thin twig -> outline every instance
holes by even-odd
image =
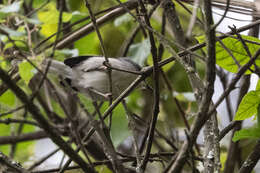
[[[228,11],[230,6],[230,0],[227,0],[226,3],[226,8],[224,13],[221,18],[213,27],[215,30],[217,28],[226,17]]]
[[[57,145],[77,163],[80,165],[85,172],[94,172],[96,171],[92,170],[90,166],[78,155],[77,154],[53,129],[53,128],[44,117],[40,112],[39,108],[33,103],[31,101],[23,90],[14,83],[6,72],[0,68],[0,77],[5,84],[14,92],[17,96],[26,106],[33,117],[41,126],[45,131]]]
[[[151,52],[153,60],[153,77],[154,91],[153,95],[154,99],[153,106],[153,113],[151,121],[147,140],[147,144],[144,158],[140,166],[138,164],[137,171],[145,172],[144,171],[146,168],[149,158],[153,141],[154,136],[155,128],[157,122],[159,111],[159,101],[160,97],[159,84],[159,77],[160,69],[158,63],[158,56],[154,35],[153,37],[153,32],[149,31],[148,31],[151,47]],[[139,5],[141,9],[141,12],[144,16],[144,20],[147,26],[150,27],[151,27],[150,21],[148,16],[147,11],[142,0],[139,0]]]
[[[245,161],[241,168],[240,167],[239,173],[245,173],[252,172],[254,167],[255,167],[258,162],[260,158],[260,142],[259,139],[255,146],[251,153],[250,153],[248,157]]]
[[[190,36],[191,38],[192,30],[197,19],[197,9],[199,6],[200,0],[194,0],[194,2],[192,16],[191,16],[188,28],[186,35],[189,39]]]
[[[8,125],[12,123],[26,124],[36,126],[40,127],[38,126],[40,125],[36,123],[36,122],[28,120],[17,119],[7,118],[8,119],[4,119],[0,120],[0,124],[1,123]]]
[[[43,163],[45,161],[55,154],[61,149],[58,148],[54,150],[45,156],[43,157],[39,160],[35,162],[34,163],[34,164],[29,167],[28,170],[31,171],[32,170]]]
[[[0,119],[2,117],[13,113],[25,108],[25,105],[21,105],[23,106],[20,106],[14,109],[7,112],[5,112],[0,114]]]
[[[85,0],[85,4],[88,9],[92,23],[97,34],[101,48],[106,64],[109,64],[109,60],[107,54],[104,44],[101,34],[97,25],[97,22],[95,16],[92,11],[90,4],[89,5],[88,0]],[[114,90],[116,89],[112,87],[112,69],[108,68],[107,70],[108,80],[109,92],[111,93],[113,93],[113,89]],[[111,111],[109,122],[109,129],[111,129],[112,117],[112,113]],[[110,95],[109,96],[109,102],[110,106],[112,104],[113,96],[112,94]]]

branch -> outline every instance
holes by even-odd
[[[225,168],[223,173],[230,173],[234,172],[235,165],[237,162],[241,157],[241,153],[239,145],[239,141],[236,142],[232,141],[232,138],[235,132],[236,131],[240,130],[242,126],[242,121],[235,121],[235,125],[233,129],[232,130],[232,136],[230,139],[230,141],[228,149],[227,161],[225,163]],[[243,76],[241,80],[239,95],[237,102],[237,109],[238,107],[238,106],[242,100],[242,99],[246,94],[248,91],[250,84],[250,76],[246,75],[248,76]]]
[[[151,45],[151,52],[153,60],[153,82],[154,86],[153,101],[154,99],[153,106],[153,113],[152,118],[150,124],[147,141],[147,147],[146,145],[145,155],[143,160],[140,166],[141,172],[144,172],[146,168],[149,158],[152,146],[154,135],[156,125],[158,117],[159,111],[159,100],[160,96],[159,85],[159,79],[160,69],[158,63],[158,54],[156,46],[155,39],[153,35],[152,31],[148,31],[148,33]],[[152,28],[151,24],[150,23],[146,8],[145,7],[142,0],[139,0],[140,7],[141,9],[141,13],[143,13],[145,22],[148,27]]]
[[[22,168],[19,163],[17,163],[6,156],[2,153],[0,151],[0,169],[1,167],[0,171],[4,173],[29,173],[29,171],[25,170],[27,169]]]
[[[14,83],[6,72],[1,68],[0,69],[0,77],[2,80],[16,95],[26,106],[28,110],[32,115],[33,117],[40,125],[50,137],[54,143],[58,145],[63,151],[65,153],[71,158],[78,164],[80,165],[82,169],[86,172],[95,172],[69,145],[54,131],[52,126],[50,126],[48,122],[41,113],[38,107],[33,103],[31,101],[23,90]]]
[[[252,172],[253,170],[253,169],[258,162],[260,158],[260,142],[259,139],[253,150],[248,157],[242,166],[239,171],[239,173],[245,173]]]
[[[178,59],[186,70],[190,79],[195,94],[197,94],[197,100],[199,104],[199,110],[195,121],[191,129],[192,129],[188,140],[184,143],[175,161],[168,172],[180,173],[182,169],[188,156],[188,152],[191,148],[195,141],[200,130],[196,128],[196,134],[193,134],[194,126],[198,119],[205,117],[204,121],[202,123],[200,129],[203,125],[208,120],[209,116],[206,116],[209,109],[211,103],[211,99],[214,92],[215,70],[216,57],[215,48],[216,39],[215,36],[215,30],[213,27],[212,29],[213,23],[211,7],[211,2],[206,0],[204,2],[205,4],[206,22],[207,49],[207,55],[208,55],[206,67],[206,84],[205,88],[201,80],[198,76],[195,71],[188,70],[191,66],[184,62],[178,58]],[[219,147],[214,147],[214,151],[212,151],[216,157],[215,152],[217,153],[217,148]],[[199,98],[202,94],[202,99]]]
[[[20,136],[1,136],[0,139],[0,145],[10,144],[14,144],[19,142],[23,142],[32,140],[36,140],[46,138],[49,136],[43,131],[38,131],[36,132],[29,133],[18,135]]]
[[[78,30],[73,33],[71,33],[68,35],[64,36],[64,38],[58,42],[57,47],[59,49],[61,49],[65,47],[86,35],[94,31],[93,23],[91,23],[84,26]],[[122,7],[120,7],[115,9],[101,17],[96,20],[96,24],[98,27],[115,18],[122,15],[126,12],[124,8]],[[130,10],[136,8],[138,4],[138,0],[133,0],[126,2],[124,5]],[[53,46],[51,45],[47,46],[49,47]]]
[[[216,76],[216,35],[215,30],[216,26],[214,23],[212,13],[212,6],[210,0],[204,0],[205,24],[205,28],[207,48],[207,52],[206,75],[206,84],[205,88],[206,92],[202,99],[201,107],[202,114],[205,116],[210,107],[213,105],[212,98],[214,91],[214,84]],[[216,109],[214,114],[206,121],[204,131],[204,143],[205,147],[204,154],[204,173],[211,173],[220,171],[220,148],[218,138],[219,134],[218,125],[216,114]],[[207,103],[211,103],[207,105]]]

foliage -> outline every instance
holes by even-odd
[[[99,0],[62,0],[58,1],[50,0],[41,0],[33,1],[29,0],[13,1],[1,0],[0,5],[0,73],[3,69],[15,86],[21,90],[16,90],[0,76],[0,151],[12,159],[19,161],[25,169],[30,169],[32,159],[35,164],[38,160],[35,151],[36,145],[42,144],[38,140],[45,138],[51,139],[61,151],[73,160],[73,165],[80,165],[80,158],[87,165],[99,172],[113,172],[121,166],[147,172],[168,172],[165,165],[169,165],[169,169],[175,169],[170,160],[174,159],[176,165],[182,163],[181,168],[185,165],[184,169],[188,172],[199,172],[199,163],[208,169],[207,162],[217,173],[220,169],[218,165],[223,164],[222,170],[226,173],[230,162],[227,158],[236,156],[229,153],[229,146],[221,143],[218,133],[221,121],[213,120],[214,112],[219,111],[218,106],[226,99],[227,106],[231,111],[229,94],[233,90],[238,88],[243,97],[235,112],[234,121],[241,121],[251,118],[254,126],[246,128],[236,126],[231,128],[234,134],[229,140],[237,142],[260,139],[260,79],[254,91],[242,90],[246,87],[239,83],[240,78],[249,75],[259,75],[260,61],[258,54],[260,47],[260,40],[256,37],[240,34],[240,28],[232,28],[233,33],[225,35],[220,34],[210,35],[208,30],[214,31],[214,25],[207,30],[206,23],[207,14],[198,3],[197,19],[192,26],[192,16],[189,12],[194,12],[194,4],[187,1],[162,1],[170,4],[156,4],[151,0],[145,1],[144,7],[141,1],[119,1],[125,5],[119,5],[118,1],[110,0],[105,1]],[[103,55],[114,58],[126,56],[143,68],[139,75],[146,79],[139,83],[125,99],[125,105],[122,101],[103,102],[96,102],[67,86],[70,82],[65,80],[58,74],[45,73],[44,64],[47,58],[62,61],[70,56]],[[219,85],[213,80],[217,75],[220,79],[225,91],[221,93],[216,92],[214,97],[209,93]],[[196,145],[199,132],[204,127],[204,145]],[[212,46],[216,51],[214,55],[210,55],[207,46]],[[58,157],[56,165],[64,165],[62,157]],[[184,43],[178,43],[179,34],[183,34]],[[185,33],[192,27],[192,36],[188,38]],[[170,12],[175,14],[174,26],[171,22]],[[52,165],[46,161],[46,168],[40,166],[35,169],[46,169]],[[38,118],[32,112],[32,107],[42,117]],[[66,151],[64,146],[71,148],[73,153]],[[235,77],[230,81],[227,74],[231,74]],[[216,44],[209,41],[216,36]],[[210,141],[212,133],[217,141]],[[245,157],[238,162],[246,164]],[[70,172],[88,172],[75,169]],[[206,130],[213,130],[208,137]],[[26,97],[29,101],[22,101],[21,97]],[[248,68],[243,69],[254,58]],[[102,66],[101,71],[110,67]],[[161,68],[156,68],[157,60]],[[160,75],[156,81],[156,71]],[[45,155],[53,151],[45,146],[49,151]],[[146,156],[149,161],[146,167],[146,163]],[[232,98],[232,103],[238,101]],[[57,143],[57,139],[64,144]],[[208,152],[203,156],[201,152]],[[206,47],[201,45],[206,42]],[[210,88],[211,83],[215,88]],[[154,101],[158,96],[158,102]],[[253,27],[249,25],[248,30]],[[213,145],[207,146],[209,142]],[[125,10],[125,6],[130,10]],[[228,108],[223,111],[228,112]]]
[[[244,47],[243,42],[242,44],[239,38],[235,36],[236,37],[229,37],[222,40],[221,39],[221,43],[219,42],[216,43],[216,61],[217,65],[228,71],[236,74],[241,66],[246,64],[250,59],[248,56],[247,52]],[[256,38],[251,36],[241,35],[251,54],[252,55],[254,55],[259,48],[260,46],[259,44],[260,40]],[[196,39],[201,43],[205,41],[205,36],[201,36]],[[258,58],[255,63],[258,67],[260,64],[260,59]],[[245,73],[247,74],[251,74],[253,72],[249,70]],[[249,68],[254,71],[254,65],[253,65]]]

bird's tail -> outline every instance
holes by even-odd
[[[49,66],[48,72],[55,74],[60,75],[65,78],[71,78],[73,74],[72,69],[68,66],[63,63],[63,62],[51,59],[45,59],[42,64],[43,70],[46,70],[47,66]]]

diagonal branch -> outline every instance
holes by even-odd
[[[40,125],[50,137],[55,144],[56,144],[71,158],[86,172],[95,172],[68,144],[55,132],[48,122],[41,113],[38,107],[33,103],[31,101],[23,90],[14,83],[6,72],[1,68],[0,69],[0,77],[2,80],[16,95],[26,106],[28,110],[32,115],[33,117]]]

